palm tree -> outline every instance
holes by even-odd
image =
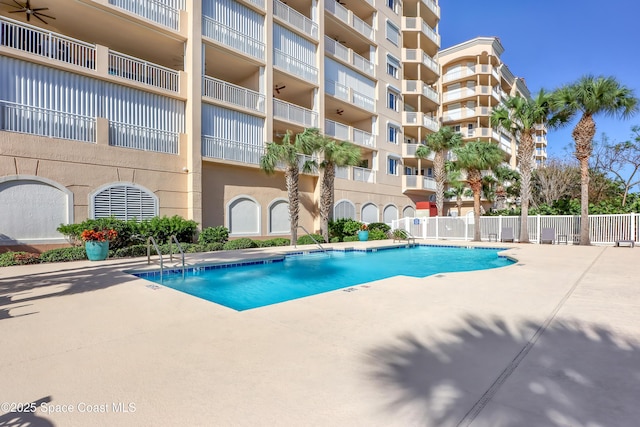
[[[496,195],[496,209],[501,210],[506,209],[506,202],[508,197],[514,197],[520,195],[520,174],[515,170],[503,165],[501,165],[494,169],[494,174],[496,181],[496,187],[495,191]]]
[[[481,241],[480,218],[480,197],[482,189],[482,171],[489,171],[494,169],[504,161],[504,154],[496,144],[486,141],[476,141],[468,143],[453,150],[457,157],[456,164],[458,168],[466,170],[466,181],[473,193],[474,203],[474,218],[475,222],[474,233],[474,241]]]
[[[529,243],[528,222],[528,210],[531,197],[531,178],[533,166],[535,143],[534,135],[537,125],[542,125],[546,123],[551,111],[550,95],[541,89],[537,96],[531,99],[526,99],[520,96],[510,97],[505,100],[504,105],[494,108],[489,119],[492,126],[504,129],[515,137],[519,142],[517,153],[518,164],[520,168],[521,178],[520,194],[521,210],[520,233],[519,242],[524,243]]]
[[[446,155],[448,151],[461,145],[462,141],[462,137],[459,133],[454,131],[450,126],[441,127],[438,132],[428,135],[424,145],[420,145],[415,154],[416,158],[425,159],[434,151],[433,169],[436,186],[436,204],[438,216],[443,216],[444,194],[445,190],[444,188],[447,177],[445,165]]]
[[[291,240],[291,244],[297,243],[297,233],[299,217],[299,208],[300,202],[298,182],[299,183],[300,166],[298,153],[309,154],[313,151],[313,147],[308,143],[308,139],[303,137],[303,134],[296,135],[294,143],[291,142],[291,132],[288,130],[283,138],[282,143],[270,142],[266,146],[266,150],[260,161],[260,166],[263,171],[269,175],[274,174],[280,165],[284,162],[284,169],[285,181],[288,194]],[[311,170],[313,165],[306,161],[303,165],[303,171],[307,172]]]
[[[321,234],[327,243],[329,239],[328,223],[332,216],[334,203],[335,185],[335,171],[336,167],[355,166],[359,164],[361,160],[361,153],[359,148],[355,145],[346,141],[337,141],[321,134],[319,129],[315,128],[306,129],[302,137],[307,139],[315,152],[323,154],[323,159],[319,165],[322,172],[321,178],[320,215],[321,222],[320,227]]]
[[[565,123],[581,113],[580,119],[572,131],[572,136],[575,142],[575,157],[580,162],[581,182],[581,204],[580,245],[590,245],[588,214],[589,176],[589,161],[593,148],[592,140],[596,133],[596,126],[593,116],[601,113],[607,116],[628,118],[637,112],[638,99],[634,95],[633,90],[621,85],[614,77],[594,76],[588,75],[580,78],[577,82],[563,86],[553,93],[553,107],[558,113],[555,120],[560,124]]]

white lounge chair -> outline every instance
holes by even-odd
[[[555,229],[553,228],[542,228],[541,231],[540,240],[540,244],[544,244],[546,242],[551,243],[549,244],[554,244],[556,240],[555,235]]]
[[[503,227],[501,231],[501,242],[504,242],[509,241],[514,242],[514,239],[513,228],[509,227]]]

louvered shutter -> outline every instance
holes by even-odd
[[[135,219],[141,220],[148,219],[158,215],[158,205],[157,200],[154,195],[143,189],[137,187],[124,185],[113,185],[95,194],[93,201],[93,218],[100,218],[113,217],[124,220]]]

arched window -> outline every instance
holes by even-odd
[[[351,201],[347,200],[340,200],[335,204],[334,211],[334,219],[339,219],[343,218],[354,219],[354,221],[356,216],[355,205]]]
[[[114,217],[118,219],[125,220],[135,219],[140,220],[148,219],[158,216],[159,205],[157,196],[142,186],[130,183],[120,183],[116,184],[110,184],[100,188],[90,196],[90,214],[92,218],[101,218]]]
[[[268,220],[269,234],[289,234],[291,228],[289,214],[289,205],[287,199],[276,199],[269,205],[268,214]]]
[[[10,245],[22,243],[28,244],[47,243],[59,243],[64,242],[64,238],[57,230],[58,225],[73,223],[73,193],[61,184],[48,179],[35,176],[19,175],[0,177],[0,204],[1,208],[0,221],[0,244]]]
[[[389,205],[384,208],[383,215],[383,222],[387,223],[388,224],[392,222],[393,220],[397,220],[398,218],[398,210],[396,206],[392,205]]]
[[[361,221],[367,223],[378,222],[378,209],[376,205],[372,203],[367,203],[362,207],[361,216]]]
[[[403,217],[415,217],[415,210],[412,206],[408,206],[403,209]]]
[[[241,195],[231,200],[227,206],[227,227],[232,235],[260,235],[260,206],[256,200],[249,196]]]

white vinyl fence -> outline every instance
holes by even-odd
[[[425,239],[469,241],[473,239],[475,227],[474,218],[470,216],[463,217],[408,217],[393,221],[391,225],[392,229],[402,229],[407,231],[415,237]],[[626,240],[640,242],[640,213],[635,213],[612,215],[589,215],[589,221],[590,239],[592,244],[613,244],[617,241]],[[580,216],[563,215],[565,216],[528,216],[528,223],[529,238],[531,242],[539,242],[541,230],[546,227],[554,229],[556,242],[566,238],[567,244],[575,244],[579,243],[580,227]],[[501,241],[503,228],[511,228],[516,241],[518,241],[520,230],[520,216],[482,216],[480,220],[481,240],[485,241],[494,240]]]

